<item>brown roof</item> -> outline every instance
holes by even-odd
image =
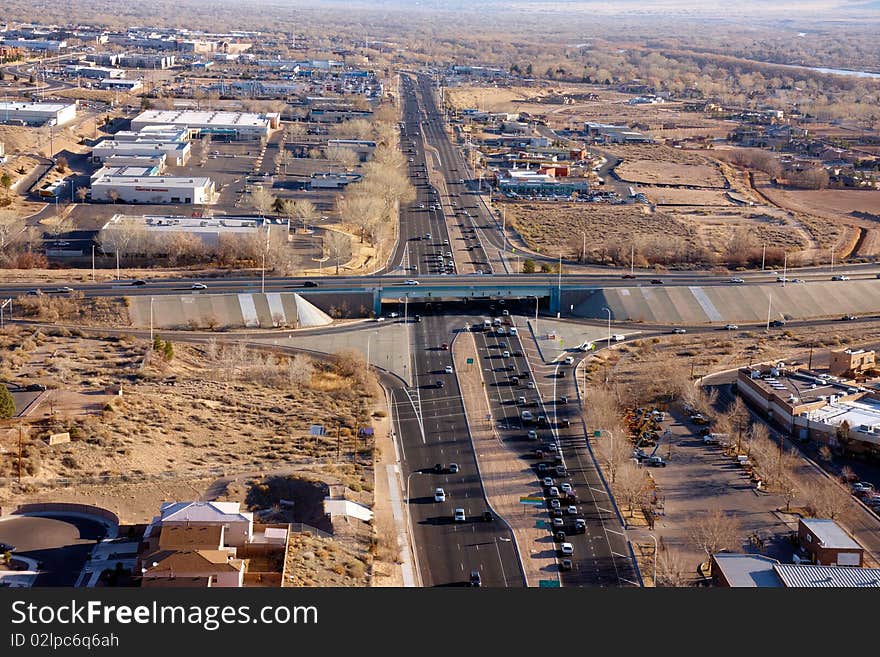
[[[142,579],[141,586],[147,588],[209,588],[211,581],[211,576],[197,577],[175,577],[171,578],[167,577],[156,577],[154,578],[146,577]]]
[[[164,525],[159,527],[158,549],[197,548],[216,549],[222,545],[223,525],[188,526],[184,525]]]
[[[222,550],[160,550],[143,557],[142,562],[150,573],[166,573],[178,572],[182,574],[211,574],[219,572],[229,572],[241,570],[242,561],[238,559],[228,559],[229,552]]]

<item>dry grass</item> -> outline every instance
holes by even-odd
[[[16,300],[16,309],[21,316],[46,322],[75,323],[79,325],[102,326],[131,326],[126,301],[120,297],[95,297],[85,298],[81,291],[64,295],[42,294],[35,296],[23,296]]]
[[[307,533],[292,534],[288,547],[286,564],[287,570],[287,578],[282,584],[286,587],[351,587],[366,586],[368,582],[369,559],[337,540],[321,538]]]
[[[683,185],[699,187],[718,188],[724,188],[724,178],[716,167],[703,164],[682,164],[668,161],[639,159],[626,161],[616,167],[615,171],[622,180],[642,184],[673,185]]]

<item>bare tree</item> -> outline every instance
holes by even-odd
[[[274,203],[274,198],[268,190],[262,186],[256,186],[251,193],[251,199],[250,199],[252,207],[257,210],[261,218],[270,211]]]
[[[649,488],[650,483],[643,469],[630,460],[622,463],[618,470],[612,487],[616,498],[625,505],[631,517],[635,509],[642,501]]]
[[[356,167],[360,160],[358,154],[350,148],[335,145],[328,147],[325,151],[325,157],[329,160],[334,160],[338,162],[349,172]]]
[[[688,585],[691,580],[688,568],[684,565],[680,554],[667,548],[660,541],[659,548],[659,552],[656,556],[656,579],[655,586],[662,587],[683,587]]]
[[[722,550],[738,549],[740,545],[741,524],[738,518],[731,513],[716,507],[691,519],[691,537],[694,544],[706,553],[710,557]]]
[[[324,248],[329,258],[335,260],[336,272],[337,276],[339,273],[340,259],[346,256],[350,250],[351,242],[349,236],[344,233],[337,231],[328,231],[324,240]]]
[[[80,203],[84,203],[89,193],[89,188],[81,186],[76,189],[75,194]]]
[[[306,229],[308,224],[316,221],[321,215],[314,203],[307,199],[299,199],[293,202],[293,214],[302,221],[304,232]]]

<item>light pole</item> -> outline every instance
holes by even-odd
[[[264,251],[262,254],[261,281],[261,293],[265,293],[265,257],[266,255]]]
[[[150,340],[152,344],[154,339],[153,309],[154,297],[150,296]]]
[[[557,312],[557,318],[561,318],[561,309],[562,305],[561,296],[562,265],[562,254],[561,251],[559,256],[558,271],[558,299],[559,309]]]
[[[500,554],[500,550],[498,545],[498,541],[508,542],[506,543],[512,542],[512,539],[504,537],[495,537],[495,545],[500,565],[505,588],[507,588],[508,584],[504,570],[503,565],[503,561]]]
[[[769,333],[772,302],[772,291],[768,295],[768,309],[766,329]]]
[[[765,266],[766,246],[766,241],[763,245],[762,252],[762,258],[761,271],[765,271]]]
[[[536,302],[535,311],[535,334],[537,337],[538,331],[538,325],[539,303],[539,298],[536,294],[535,298]]]
[[[611,345],[611,323],[612,315],[611,310],[607,307],[601,308],[608,313],[608,341],[607,343],[609,350]]]
[[[787,253],[785,253],[784,256],[784,265],[782,281],[782,287],[786,287],[785,286],[787,275]]]
[[[370,353],[371,341],[372,337],[378,333],[378,331],[373,331],[368,335],[367,344],[367,365],[369,368],[370,360]]]

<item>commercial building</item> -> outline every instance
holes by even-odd
[[[875,588],[880,587],[880,569],[845,566],[827,566],[807,564],[784,564],[774,559],[760,555],[746,554],[718,553],[711,557],[713,580],[716,586],[744,588],[763,587],[790,588]]]
[[[175,166],[184,166],[191,156],[191,147],[189,143],[173,141],[138,141],[124,142],[108,139],[101,141],[93,147],[92,154],[93,160],[103,162],[108,158],[117,155],[165,156],[167,165]]]
[[[14,39],[0,37],[0,44],[13,48],[19,48],[27,50],[47,52],[58,52],[68,46],[66,40],[27,39]]]
[[[76,119],[76,104],[16,102],[0,102],[0,123],[20,122],[27,125],[64,125]]]
[[[125,71],[121,69],[73,64],[65,66],[65,72],[70,75],[93,79],[122,78],[125,76]]]
[[[375,141],[350,139],[329,139],[327,146],[328,149],[335,147],[349,149],[357,154],[361,162],[366,162],[375,150],[377,145]]]
[[[261,114],[252,113],[212,111],[178,110],[147,110],[131,120],[131,130],[138,131],[150,126],[167,125],[186,128],[194,135],[210,134],[215,136],[238,140],[255,139],[269,136],[271,130],[280,127],[280,115],[276,113]]]
[[[309,185],[311,189],[340,189],[344,188],[348,185],[361,179],[362,175],[351,173],[315,172],[311,174]]]
[[[103,166],[90,176],[91,183],[105,176],[120,176],[137,177],[154,176],[159,174],[158,170],[154,167],[133,165],[131,166]]]
[[[511,169],[504,175],[499,177],[498,186],[501,191],[510,195],[535,196],[553,196],[557,195],[568,196],[575,192],[580,193],[585,193],[589,191],[589,185],[586,181],[567,178],[560,179],[548,174],[525,169]]]
[[[800,518],[798,524],[798,536],[801,548],[810,556],[812,562],[819,565],[832,566],[863,566],[864,549],[841,527],[834,520],[815,518]]]
[[[852,349],[845,349],[841,350],[831,350],[830,355],[829,374],[833,376],[842,377],[849,377],[861,374],[876,367],[875,354],[874,350]]]
[[[621,125],[616,125],[587,122],[585,125],[585,131],[588,136],[593,137],[595,141],[606,143],[653,143],[654,139],[641,133],[631,130],[629,126]]]
[[[235,236],[240,237],[254,234],[263,226],[263,221],[254,217],[233,217],[229,216],[207,217],[144,215],[143,216],[116,214],[108,221],[104,228],[110,229],[122,223],[139,225],[144,227],[148,233],[186,233],[199,238],[207,247],[212,248],[218,246],[221,236]]]
[[[102,163],[107,167],[140,167],[154,169],[158,175],[164,171],[167,159],[165,153],[160,153],[155,155],[121,154],[112,155],[104,159]]]
[[[175,55],[165,55],[134,53],[124,53],[116,56],[116,64],[121,67],[126,68],[151,69],[163,70],[175,66]]]
[[[107,90],[118,90],[126,92],[132,92],[137,91],[143,88],[143,82],[138,79],[129,79],[105,78],[100,81],[98,85],[99,88]]]
[[[121,201],[125,203],[162,204],[210,204],[215,202],[216,193],[214,182],[208,177],[184,177],[150,176],[137,177],[104,175],[92,182],[91,191],[92,200]]]
[[[880,393],[826,374],[818,375],[808,370],[792,369],[781,363],[774,366],[763,365],[740,369],[736,381],[737,391],[746,402],[783,430],[801,440],[814,440],[856,454],[880,457]]]

